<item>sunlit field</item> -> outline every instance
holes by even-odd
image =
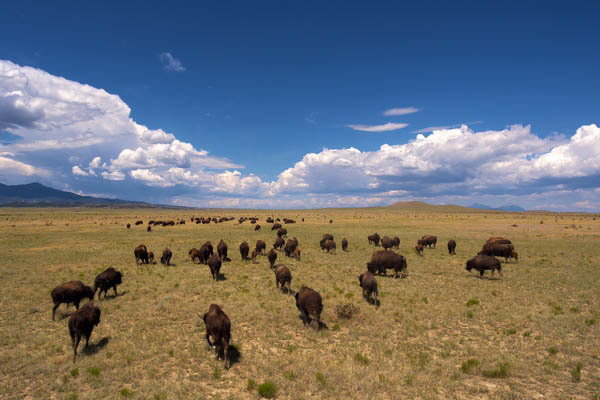
[[[0,283],[0,398],[100,399],[105,398],[170,399],[174,398],[257,399],[268,386],[280,399],[333,398],[396,399],[400,398],[465,399],[600,398],[600,218],[596,215],[491,213],[408,207],[398,208],[292,211],[180,210],[152,209],[0,209]],[[300,262],[279,252],[277,262],[291,267],[293,291],[306,284],[322,294],[324,307],[321,319],[327,328],[317,331],[303,325],[293,297],[279,292],[266,257],[260,255],[255,263],[240,260],[239,245],[245,239],[253,249],[257,239],[266,240],[268,252],[277,236],[265,220],[266,216],[295,218],[296,224],[285,225],[289,238],[297,236],[302,254]],[[77,279],[92,287],[95,276],[110,265],[125,274],[118,295],[97,301],[102,311],[101,322],[94,330],[87,351],[80,345],[78,358],[74,364],[67,322],[75,307],[61,305],[53,322],[50,291],[61,283]],[[398,252],[408,259],[408,277],[402,280],[378,275],[380,305],[377,309],[363,298],[358,279],[375,249],[366,239],[373,232],[402,239]],[[228,371],[206,345],[202,316],[212,302],[220,305],[232,322],[232,341],[239,355]],[[479,273],[465,271],[465,261],[475,255],[489,236],[503,236],[513,241],[520,258],[518,263],[502,261],[503,275],[479,279]],[[228,244],[230,261],[222,265],[223,280],[212,281],[208,266],[191,263],[188,250],[210,240],[215,247],[221,238]],[[173,265],[136,265],[133,249],[142,242],[159,257],[166,246],[173,251]],[[426,248],[422,257],[415,253],[416,240],[427,233],[438,237],[437,248]],[[207,225],[191,223],[191,216],[233,216],[235,221]],[[338,254],[323,253],[318,245],[323,232],[334,234]],[[149,220],[186,220],[186,224],[145,230]],[[238,216],[257,216],[263,229],[257,232],[248,221],[238,225]],[[356,309],[349,319],[336,311],[336,306],[354,305]],[[449,239],[457,240],[456,256],[450,256],[445,245]],[[341,239],[349,240],[349,252],[342,252]]]

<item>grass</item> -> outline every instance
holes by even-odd
[[[479,305],[480,303],[480,301],[479,300],[475,298],[471,298],[466,302],[466,306],[469,307],[475,305]]]
[[[374,398],[437,398],[555,398],[558,387],[563,398],[591,398],[600,390],[595,376],[600,376],[599,268],[600,217],[556,214],[539,225],[540,214],[430,212],[419,210],[361,209],[297,211],[58,209],[0,209],[0,278],[3,288],[0,304],[0,398],[119,398],[124,388],[132,392],[131,398],[183,399],[188,398],[256,399],[259,382],[271,381],[278,398]],[[304,328],[292,296],[277,291],[266,257],[258,257],[256,265],[240,259],[237,247],[243,239],[253,245],[258,238],[272,245],[275,235],[263,221],[267,215],[306,220],[286,227],[291,237],[298,237],[302,254],[301,262],[278,253],[278,260],[292,270],[292,291],[306,284],[322,294],[324,329]],[[98,302],[102,311],[101,322],[94,330],[87,351],[81,343],[75,365],[66,323],[75,307],[60,305],[52,322],[50,289],[74,278],[92,285],[95,276],[110,265],[124,273],[117,298],[110,295]],[[405,279],[377,276],[380,304],[378,309],[364,300],[357,279],[375,248],[367,243],[366,236],[375,232],[402,239],[398,252],[407,258],[409,276]],[[510,237],[521,256],[519,264],[503,263],[503,276],[483,279],[465,270],[465,261],[477,253],[486,239],[495,235]],[[229,370],[205,344],[202,316],[212,302],[221,305],[231,320],[232,343],[237,344],[236,359]],[[231,261],[222,264],[223,279],[214,283],[206,266],[191,263],[186,252],[210,239],[215,246],[221,238],[227,242]],[[174,252],[173,267],[135,265],[132,249],[143,242],[157,255],[167,246]],[[249,223],[189,224],[189,216],[228,215],[235,217],[254,214],[261,218],[263,230],[255,233]],[[127,221],[188,217],[186,225],[156,228],[148,234],[144,225],[125,229]],[[333,233],[337,242],[347,236],[350,251],[326,255],[317,246],[322,233]],[[415,239],[425,234],[438,235],[438,249],[425,249],[423,257],[414,254]],[[444,243],[450,238],[457,240],[457,256],[448,256]],[[349,319],[338,316],[335,305],[349,305],[352,315]],[[574,223],[584,229],[563,229]],[[479,361],[475,367],[466,362],[471,359]],[[552,347],[561,351],[551,356]]]
[[[466,374],[470,374],[471,373],[475,370],[479,368],[480,364],[480,363],[477,359],[471,358],[462,363],[461,368],[462,372]]]
[[[275,383],[271,381],[266,381],[264,382],[258,386],[258,393],[261,397],[268,398],[273,398],[276,396],[277,392],[277,388]]]
[[[581,372],[583,368],[583,364],[581,362],[577,362],[575,366],[571,371],[571,377],[573,382],[578,383],[581,381]]]

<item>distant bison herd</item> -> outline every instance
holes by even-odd
[[[73,363],[77,357],[77,349],[81,338],[85,336],[87,348],[94,327],[100,323],[101,310],[93,300],[97,292],[99,301],[103,293],[106,299],[108,290],[113,289],[115,297],[119,296],[116,287],[122,283],[123,273],[110,267],[97,275],[92,288],[79,281],[66,282],[54,288],[51,293],[53,303],[52,320],[60,304],[73,304],[77,310],[69,317],[68,325],[73,351]],[[364,299],[379,307],[379,294],[376,276],[386,276],[390,269],[394,278],[406,278],[408,274],[407,260],[404,256],[393,251],[400,248],[400,237],[382,236],[376,233],[367,236],[367,243],[384,249],[375,251],[366,265],[366,270],[357,277]],[[259,255],[266,255],[270,268],[274,271],[276,287],[283,293],[292,294],[292,271],[288,266],[276,263],[279,250],[287,257],[300,261],[299,240],[295,237],[285,240],[289,231],[270,216],[266,221],[273,224],[270,229],[277,232],[273,247],[266,252],[266,241],[258,239],[251,253],[250,246],[246,240],[239,245],[241,260],[246,261],[251,256],[252,262],[256,262]],[[470,272],[475,269],[482,279],[486,270],[490,270],[492,277],[496,271],[502,276],[501,262],[495,257],[503,257],[507,262],[511,259],[518,263],[518,255],[511,241],[502,237],[492,237],[484,243],[480,252],[474,257],[466,261],[466,270]],[[225,368],[230,368],[231,362],[229,355],[231,336],[231,323],[221,306],[213,303],[202,317],[206,327],[206,340],[210,346],[214,346],[217,357],[223,359]],[[200,246],[189,250],[188,255],[194,264],[206,264],[215,283],[220,280],[223,263],[230,261],[227,243],[221,238],[214,251],[212,243],[208,240]],[[321,295],[310,287],[302,286],[294,295],[297,308],[305,325],[318,329],[322,326],[321,318],[323,303]],[[154,255],[143,243],[133,249],[136,265],[154,264]],[[425,235],[416,241],[415,251],[422,256],[425,248],[434,249],[437,243],[437,236]],[[324,233],[319,243],[321,251],[336,255],[336,243],[333,235]],[[220,223],[234,219],[225,217],[215,218],[192,217],[190,221],[198,223]],[[173,251],[165,247],[160,258],[161,265],[172,266]],[[176,221],[148,221],[148,231],[152,225],[172,226],[185,224],[185,220]],[[255,225],[254,231],[260,230],[257,217],[239,217],[238,225],[248,220]],[[447,241],[448,255],[456,255],[457,243],[453,238]],[[349,241],[345,237],[341,241],[342,252],[349,252]],[[294,224],[294,220],[283,218],[285,224]],[[79,307],[81,301],[86,298],[91,301]],[[138,220],[133,224],[142,225],[144,221]]]

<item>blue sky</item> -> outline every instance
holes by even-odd
[[[600,118],[600,24],[596,23],[600,7],[598,2],[451,2],[422,2],[400,6],[394,2],[186,2],[44,3],[24,1],[3,6],[3,22],[0,26],[0,60],[4,60],[4,76],[0,75],[0,161],[0,180],[6,183],[37,181],[77,192],[165,203],[205,206],[305,207],[374,205],[416,199],[437,203],[519,204],[527,208],[600,210],[600,174],[597,126]],[[149,140],[136,126],[166,134]],[[390,109],[405,109],[393,115],[383,115]],[[44,148],[44,140],[55,140],[55,145]],[[440,127],[435,133],[425,132],[429,127]],[[44,73],[34,79],[32,69]],[[99,92],[90,96],[87,86]]]

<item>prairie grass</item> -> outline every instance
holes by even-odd
[[[270,382],[278,398],[293,399],[320,398],[593,398],[600,390],[600,249],[600,218],[590,215],[562,214],[542,215],[534,213],[457,213],[442,209],[356,209],[292,211],[61,209],[4,209],[0,209],[0,283],[0,398],[119,398],[160,399],[215,398],[256,399],[260,385]],[[256,264],[240,259],[238,246],[244,239],[253,247],[257,239],[265,240],[271,249],[275,236],[264,220],[269,216],[294,218],[299,223],[286,226],[290,237],[297,236],[302,254],[301,262],[279,253],[277,262],[286,264],[293,271],[292,291],[306,284],[322,294],[324,307],[321,319],[328,329],[304,328],[293,297],[278,291],[266,257],[259,256]],[[96,275],[111,265],[124,274],[117,298],[110,294],[98,302],[102,310],[101,323],[94,329],[88,350],[81,343],[75,365],[66,322],[75,307],[60,305],[52,322],[50,289],[63,282],[78,279],[91,286]],[[377,276],[381,304],[378,309],[364,299],[357,279],[375,248],[365,238],[374,232],[402,239],[398,252],[407,258],[409,276],[405,279]],[[519,263],[503,263],[503,277],[466,272],[465,261],[477,253],[486,239],[497,235],[511,238],[520,256]],[[235,360],[228,370],[206,345],[202,316],[211,303],[220,304],[231,320]],[[221,238],[228,244],[230,261],[222,265],[223,280],[213,281],[207,266],[192,264],[187,251],[210,239],[215,246]],[[133,249],[143,242],[158,256],[166,246],[173,250],[173,266],[135,264]],[[189,216],[258,216],[263,230],[255,232],[251,223],[190,224]],[[438,235],[438,246],[418,255],[413,251],[416,240],[425,234]],[[318,244],[323,233],[333,233],[340,249],[337,254],[322,253]],[[145,229],[148,219],[186,219],[186,225]],[[456,256],[449,256],[445,244],[451,238],[457,241]],[[349,240],[349,252],[341,252],[341,237]],[[140,218],[145,225],[125,227]]]

